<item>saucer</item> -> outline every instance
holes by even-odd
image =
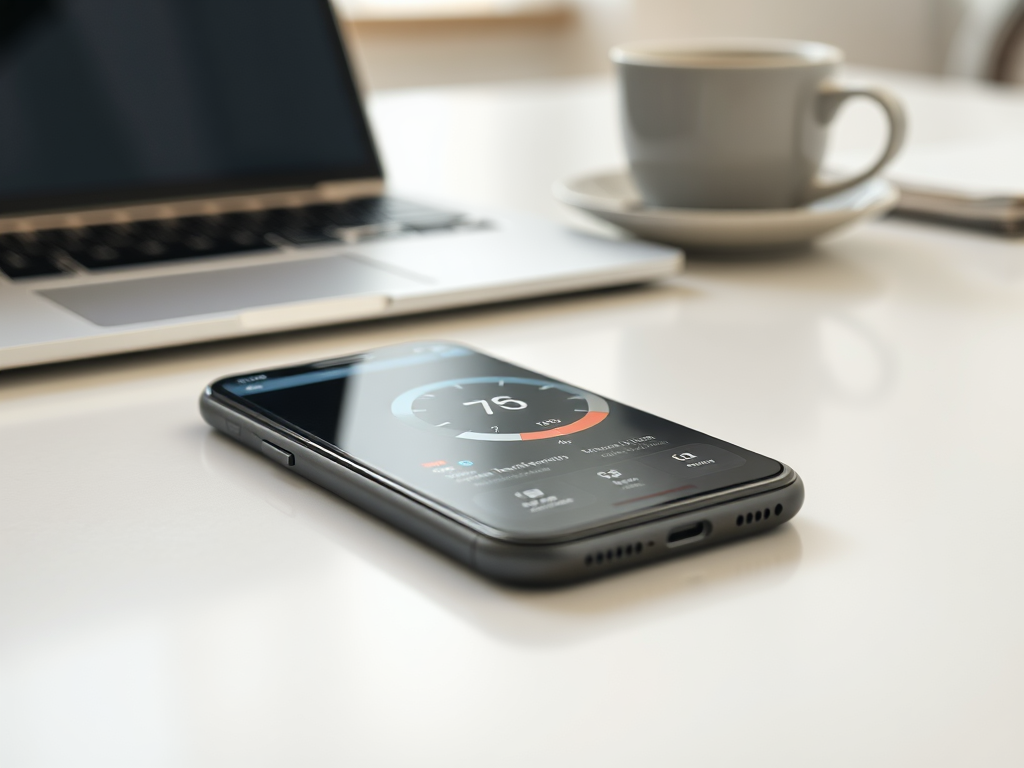
[[[563,203],[581,209],[630,231],[641,238],[702,250],[764,250],[805,244],[862,220],[878,217],[894,208],[899,199],[899,192],[894,184],[880,177],[870,179],[856,186],[800,207],[785,209],[695,209],[652,207],[643,203],[628,172],[621,170],[582,176],[556,183],[553,189],[554,196]]]

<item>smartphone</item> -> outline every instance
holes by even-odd
[[[790,520],[802,506],[803,482],[791,468],[777,461],[580,388],[453,343],[420,341],[299,366],[230,376],[208,385],[200,400],[201,415],[213,428],[489,577],[502,582],[523,585],[552,585],[585,579],[767,531]]]

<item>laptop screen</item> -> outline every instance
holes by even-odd
[[[0,213],[140,201],[149,199],[309,185],[323,180],[379,177],[381,172],[328,0],[0,0]]]

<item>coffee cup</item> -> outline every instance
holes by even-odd
[[[899,151],[905,132],[905,119],[898,100],[882,88],[838,83],[835,76],[844,54],[832,45],[813,42],[761,39],[695,39],[686,41],[633,43],[614,47],[610,55],[617,67],[624,138],[632,175],[645,203],[651,206],[716,209],[764,209],[796,207],[856,185],[877,173]],[[861,174],[839,181],[826,181],[819,176],[829,128],[841,103],[855,95],[877,100],[889,120],[888,142],[877,161]]]

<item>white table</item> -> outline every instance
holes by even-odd
[[[808,251],[766,260],[692,262],[680,280],[659,285],[0,374],[0,764],[7,766],[869,766],[1018,766],[1024,764],[1024,470],[1024,242],[893,218],[857,229]],[[495,586],[331,496],[211,433],[197,415],[201,387],[218,375],[323,357],[418,337],[455,339],[782,459],[805,477],[808,501],[794,522],[770,535],[568,589],[532,593]],[[384,93],[373,104],[384,153],[397,187],[429,197],[472,199],[564,217],[547,195],[551,180],[620,163],[611,88],[600,81]],[[1024,137],[1024,97],[892,78],[909,103],[914,142],[1000,127]],[[839,143],[865,143],[871,116],[852,118]]]

